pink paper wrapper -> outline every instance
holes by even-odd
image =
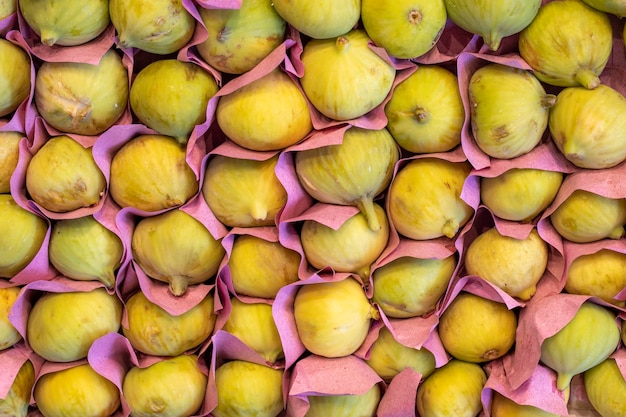
[[[18,30],[17,19],[17,13],[15,12],[1,19],[0,20],[0,36],[4,37],[9,32],[13,30]]]
[[[209,9],[239,9],[241,6],[242,0],[196,0],[199,6]]]
[[[477,36],[462,29],[449,18],[440,37],[432,49],[422,56],[412,59],[419,64],[445,64],[455,62],[460,54],[464,52],[477,52],[482,44],[482,40]]]
[[[35,375],[38,375],[44,361],[21,342],[7,349],[0,351],[0,363],[2,363],[2,367],[0,367],[0,399],[5,399],[14,382],[15,378],[26,361],[31,361],[34,367]],[[34,406],[34,400],[31,394],[30,404]]]

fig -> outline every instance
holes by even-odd
[[[295,322],[300,340],[311,353],[329,358],[346,356],[355,352],[364,341],[368,333],[372,319],[377,319],[379,314],[375,307],[371,305],[361,285],[354,278],[347,278],[339,281],[335,281],[302,285],[296,294],[293,305]]]
[[[124,335],[135,349],[148,355],[159,356],[177,356],[197,347],[202,343],[212,334],[216,320],[214,308],[213,294],[211,293],[190,309],[179,315],[172,315],[158,305],[148,300],[143,292],[139,291],[129,297],[125,304],[127,319],[127,327],[123,323],[121,329]]]
[[[142,218],[137,224],[133,232],[131,242],[131,248],[134,259],[149,277],[162,282],[168,283],[170,292],[176,296],[184,295],[189,286],[205,282],[216,275],[225,252],[220,239],[216,239],[201,222],[189,214],[179,209],[173,209],[157,215]]]
[[[478,68],[471,76],[468,87],[468,94],[471,112],[470,120],[473,136],[479,148],[489,156],[501,159],[511,159],[529,152],[539,144],[548,125],[549,110],[557,99],[555,95],[546,93],[542,85],[532,72],[494,63]]]
[[[407,151],[418,154],[450,151],[461,143],[461,132],[465,117],[465,113],[456,75],[442,66],[425,64],[420,66],[410,75],[395,86],[384,109],[388,122],[386,127],[394,138],[400,147]]]
[[[626,381],[614,358],[607,358],[596,366],[584,372],[583,378],[586,395],[594,409],[603,417],[618,417],[626,415],[626,404],[623,400],[626,396]]]
[[[8,17],[12,15],[16,12],[18,0],[0,0],[0,20],[1,20]]]
[[[128,71],[117,52],[111,48],[102,57],[98,65],[79,62],[57,62],[47,61],[42,64],[36,75],[34,98],[39,114],[50,125],[61,132],[95,136],[113,126],[126,110],[129,92]]]
[[[21,103],[25,101],[30,94],[31,82],[31,61],[28,54],[21,48],[15,44],[1,37],[0,40],[0,117],[9,115],[15,111]]]
[[[334,395],[311,395],[307,396],[309,407],[304,417],[374,417],[382,396],[382,393],[379,385],[375,383],[369,390],[362,394]]]
[[[567,271],[564,289],[571,294],[576,294],[596,296],[606,302],[621,307],[626,306],[626,301],[614,299],[626,286],[626,254],[608,249],[601,249],[596,252],[579,256],[572,261]]]
[[[557,388],[562,391],[568,390],[573,376],[586,371],[601,363],[613,353],[620,342],[620,331],[616,321],[615,313],[604,307],[586,300],[580,307],[576,314],[566,325],[553,335],[544,340],[541,347],[541,361],[557,373]]]
[[[586,4],[597,10],[615,15],[621,18],[626,16],[626,1],[622,0],[583,0]]]
[[[225,96],[221,96],[216,108],[216,117],[217,123],[226,136],[241,147],[256,151],[270,151],[279,150],[295,144],[305,138],[312,129],[312,119],[306,98],[295,81],[288,75],[278,68]]]
[[[491,417],[507,417],[511,416],[520,417],[557,417],[559,416],[531,405],[518,404],[518,403],[508,398],[496,391],[493,392],[491,407]]]
[[[78,365],[42,375],[37,381],[34,388],[33,395],[39,411],[46,417],[78,416],[91,417],[109,417],[120,407],[120,393],[115,384],[98,373],[87,363]]]
[[[10,193],[10,179],[17,166],[19,155],[19,143],[25,135],[19,132],[13,131],[0,131],[0,193]]]
[[[90,291],[82,292],[77,291],[73,292],[46,293],[36,300],[28,316],[26,338],[32,350],[46,360],[56,362],[71,362],[86,358],[89,349],[94,341],[105,334],[117,332],[120,328],[122,312],[122,304],[115,294],[109,294],[104,288],[100,287]]]
[[[8,391],[4,397],[0,399],[0,415],[11,417],[27,417],[31,398],[31,394],[35,381],[35,372],[34,367],[31,361],[27,360],[20,368]]]
[[[385,190],[391,181],[393,170],[400,156],[393,138],[387,129],[373,130],[352,127],[345,132],[342,143],[337,145],[329,145],[296,152],[294,164],[299,181],[308,194],[320,202],[331,204],[356,206],[366,216],[370,228],[375,231],[381,228],[374,207],[374,199]]]
[[[441,36],[446,23],[447,15],[444,0],[408,0],[389,2],[382,2],[375,0],[361,0],[361,20],[364,28],[376,45],[384,48],[392,56],[403,59],[408,59],[420,57],[432,49]]]
[[[371,40],[363,29],[354,29],[335,38],[313,39],[304,45],[301,59],[304,69],[304,73],[300,81],[305,94],[313,106],[326,117],[340,121],[353,119],[364,115],[382,103],[391,90],[396,72],[395,68],[374,52],[369,46]],[[318,1],[315,8],[319,8]]]
[[[222,72],[230,74],[243,74],[256,66],[284,41],[287,23],[282,19],[269,0],[243,0],[239,8],[235,9],[215,8],[199,8],[201,19],[208,32],[208,38],[196,46],[199,55],[212,67]]]
[[[359,20],[361,11],[361,0],[324,0],[320,1],[306,0],[296,2],[289,0],[275,0],[272,3],[275,10],[284,20],[304,35],[316,39],[325,39],[339,36],[348,32],[356,26]]]
[[[466,161],[454,162],[432,157],[427,157],[413,160],[401,167],[392,181],[387,194],[389,217],[398,232],[408,238],[418,240],[427,240],[445,236],[452,239],[469,220],[475,211],[459,197],[464,184],[471,170],[471,165]]]
[[[17,330],[9,319],[9,315],[14,304],[17,299],[21,289],[21,287],[14,286],[12,287],[0,287],[0,351],[11,347],[21,340],[22,340],[22,336]]]
[[[42,207],[53,212],[67,212],[96,205],[104,194],[106,186],[106,178],[96,163],[92,153],[92,149],[85,147],[67,135],[62,135],[48,139],[38,151],[34,154],[27,167],[26,174],[26,189],[31,198]]]
[[[612,28],[608,15],[587,5],[581,0],[560,0],[547,3],[540,7],[535,17],[519,34],[518,47],[521,56],[533,70],[534,75],[541,81],[550,85],[562,87],[581,86],[588,89],[596,88],[600,83],[599,76],[607,64],[612,48]]]
[[[198,192],[199,184],[194,172],[186,161],[186,149],[172,137],[162,135],[144,134],[135,137],[123,145],[113,157],[110,167],[110,195],[116,203],[122,207],[133,207],[144,211],[151,212],[178,207],[185,203]]]

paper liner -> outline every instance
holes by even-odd
[[[222,9],[220,8],[227,9],[239,9],[241,6],[242,0],[196,0],[199,6],[209,9]]]
[[[581,373],[573,377],[570,386],[570,396],[567,408],[569,412],[568,416],[573,417],[602,417],[590,403],[585,390],[583,376]]]
[[[9,32],[13,30],[18,30],[17,13],[15,12],[1,19],[0,20],[0,36],[4,37]]]
[[[0,363],[2,363],[2,367],[0,367],[0,399],[5,399],[18,373],[23,365],[27,361],[31,361],[35,372],[35,376],[37,376],[41,368],[44,361],[30,349],[25,346],[24,342],[20,342],[7,349],[0,351]],[[30,404],[33,405],[35,404],[31,394]]]

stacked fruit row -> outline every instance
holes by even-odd
[[[57,3],[22,0],[0,3],[0,81],[6,81],[0,96],[0,311],[0,411],[9,415],[310,416],[356,415],[387,416],[626,415],[626,373],[626,184],[623,179],[626,155],[626,51],[621,9],[613,2],[585,0],[506,1],[495,7],[450,0],[327,2],[185,0],[181,2],[117,0]]]

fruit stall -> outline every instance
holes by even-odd
[[[325,417],[476,417],[535,416],[626,417],[626,37],[624,0],[508,0],[496,2],[459,0],[83,0],[0,0],[0,416]]]

